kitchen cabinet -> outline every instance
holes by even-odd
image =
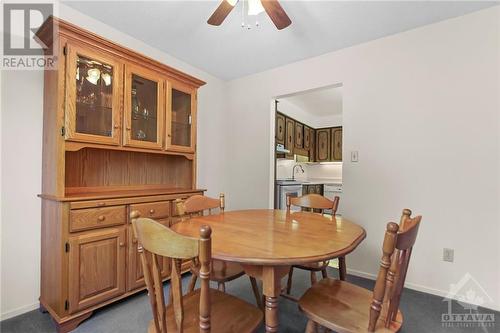
[[[114,145],[120,145],[121,98],[123,82],[122,72],[123,64],[120,60],[104,52],[82,46],[77,42],[66,44],[65,49],[67,54],[66,69],[65,109],[64,124],[62,132],[66,140]]]
[[[126,245],[125,226],[116,228],[106,229],[86,233],[70,237],[68,242],[69,260],[69,267],[68,271],[69,277],[69,313],[73,313],[118,296],[125,292],[125,263]]]
[[[285,116],[279,113],[276,113],[275,132],[276,145],[277,143],[285,145]]]
[[[303,126],[304,130],[304,133],[303,138],[304,136],[303,148],[307,150],[309,150],[311,147],[311,128],[305,125]]]
[[[303,136],[304,130],[304,126],[302,123],[296,122],[295,123],[295,148],[300,149],[304,148],[303,147],[304,140]]]
[[[168,83],[167,131],[166,148],[168,151],[191,152],[195,152],[196,136],[196,102],[197,96],[194,88],[175,82]]]
[[[285,154],[287,158],[293,158],[294,154],[295,138],[295,121],[292,119],[287,117],[286,120],[286,134],[285,149],[289,150],[289,153]]]
[[[164,102],[163,78],[153,71],[146,68],[130,64],[126,64],[125,75],[125,93],[124,124],[125,128],[124,139],[124,145],[128,146],[141,148],[162,149],[163,141],[163,130],[165,109]]]
[[[327,129],[317,129],[316,132],[316,161],[320,162],[329,161],[330,159],[331,140],[330,139],[331,132],[329,128],[325,128]]]
[[[331,160],[334,161],[342,161],[342,152],[343,138],[342,140],[343,132],[342,127],[333,127],[331,131],[332,144],[331,149]]]

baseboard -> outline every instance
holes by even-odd
[[[28,305],[23,306],[16,309],[5,312],[0,314],[0,321],[6,320],[11,318],[22,314],[39,308],[39,302],[36,302],[36,303]]]
[[[433,295],[445,298],[448,295],[449,291],[447,291],[431,288],[421,285],[409,282],[405,282],[405,288],[406,288]],[[348,274],[364,278],[371,280],[376,280],[377,275],[373,274],[364,272],[356,270],[351,269],[347,269]],[[500,311],[500,308],[492,307],[491,310],[496,311]]]

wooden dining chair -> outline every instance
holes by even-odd
[[[320,213],[324,213],[325,210],[331,210],[333,216],[335,216],[339,205],[339,198],[337,195],[333,201],[325,197],[318,194],[308,194],[300,197],[287,197],[287,212],[290,212],[291,206],[301,207],[304,211],[312,211],[319,210]],[[286,292],[289,296],[292,286],[293,269],[297,268],[310,271],[311,280],[311,284],[315,284],[317,282],[316,275],[317,272],[321,272],[323,278],[327,278],[327,268],[330,261],[325,261],[319,262],[292,266],[289,272],[286,290]],[[339,267],[339,276],[341,280],[345,280],[346,276],[346,266],[345,257],[338,257]]]
[[[310,333],[315,332],[318,324],[336,332],[398,332],[402,325],[403,318],[399,308],[399,304],[413,247],[415,243],[421,219],[421,215],[411,219],[411,210],[404,209],[400,225],[392,222],[387,224],[382,250],[383,253],[377,278],[373,292],[366,289],[347,282],[328,278],[322,280],[306,291],[299,301],[299,308],[305,313],[309,320],[306,331]]]
[[[183,332],[200,332],[204,333],[213,332],[254,332],[263,320],[262,310],[244,301],[209,287],[209,278],[211,271],[211,228],[203,225],[200,229],[200,238],[193,238],[180,235],[161,224],[147,218],[139,218],[138,212],[134,211],[131,215],[134,235],[138,240],[138,251],[140,255],[153,317],[148,326],[148,333],[164,333]],[[182,296],[181,260],[198,256],[200,265],[199,275],[201,280],[201,288]],[[168,306],[166,305],[159,263],[163,257],[170,259],[171,263],[170,293]]]
[[[177,213],[181,218],[184,221],[195,216],[201,216],[207,211],[209,215],[218,210],[222,214],[225,208],[225,195],[221,193],[219,199],[216,199],[200,195],[195,195],[190,197],[184,201],[180,200],[176,200]],[[244,269],[240,264],[236,263],[218,260],[213,259],[212,262],[212,269],[210,277],[210,281],[217,282],[220,291],[225,292],[225,283],[233,280],[245,275]],[[192,261],[191,269],[192,277],[188,287],[188,291],[194,290],[199,273],[200,266],[196,257]],[[258,306],[263,309],[262,299],[255,278],[249,277],[252,289]]]

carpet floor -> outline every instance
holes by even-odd
[[[440,297],[412,290],[405,289],[401,301],[400,307],[404,316],[404,323],[400,333],[438,333],[442,332],[487,333],[500,332],[500,313],[485,309],[478,308],[477,313],[492,313],[497,321],[488,327],[477,327],[477,325],[447,327],[441,323],[442,314],[447,314],[449,304]],[[148,323],[151,319],[151,310],[145,291],[98,310],[88,319],[82,323],[74,332],[79,333],[133,333],[146,332]],[[0,327],[0,333],[51,333],[56,331],[55,327],[48,314],[35,310],[1,322]],[[296,303],[290,300],[280,297],[279,304],[280,332],[304,332],[307,320],[305,316],[300,312]],[[241,298],[255,305],[255,302],[248,277],[242,277],[226,284],[226,292]],[[298,297],[310,286],[309,273],[301,270],[295,270],[294,275],[292,295]],[[348,281],[372,290],[374,282],[370,280],[352,276],[348,276]],[[471,312],[457,304],[453,304],[453,312]],[[330,269],[329,276],[337,277],[336,269]],[[184,278],[184,286],[187,286],[189,275]],[[169,283],[165,283],[165,291],[168,291]],[[258,332],[264,332],[263,326]]]

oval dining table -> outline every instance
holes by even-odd
[[[365,230],[360,226],[344,218],[308,212],[290,212],[283,210],[261,209],[257,210],[248,210],[228,211],[221,214],[196,217],[172,226],[172,230],[184,235],[198,238],[201,225],[209,225],[212,230],[212,258],[222,260],[240,263],[249,276],[262,280],[265,303],[265,332],[278,332],[279,321],[278,316],[278,298],[281,292],[281,279],[288,273],[291,266],[295,265],[322,261],[343,256],[353,251],[366,236]]]

